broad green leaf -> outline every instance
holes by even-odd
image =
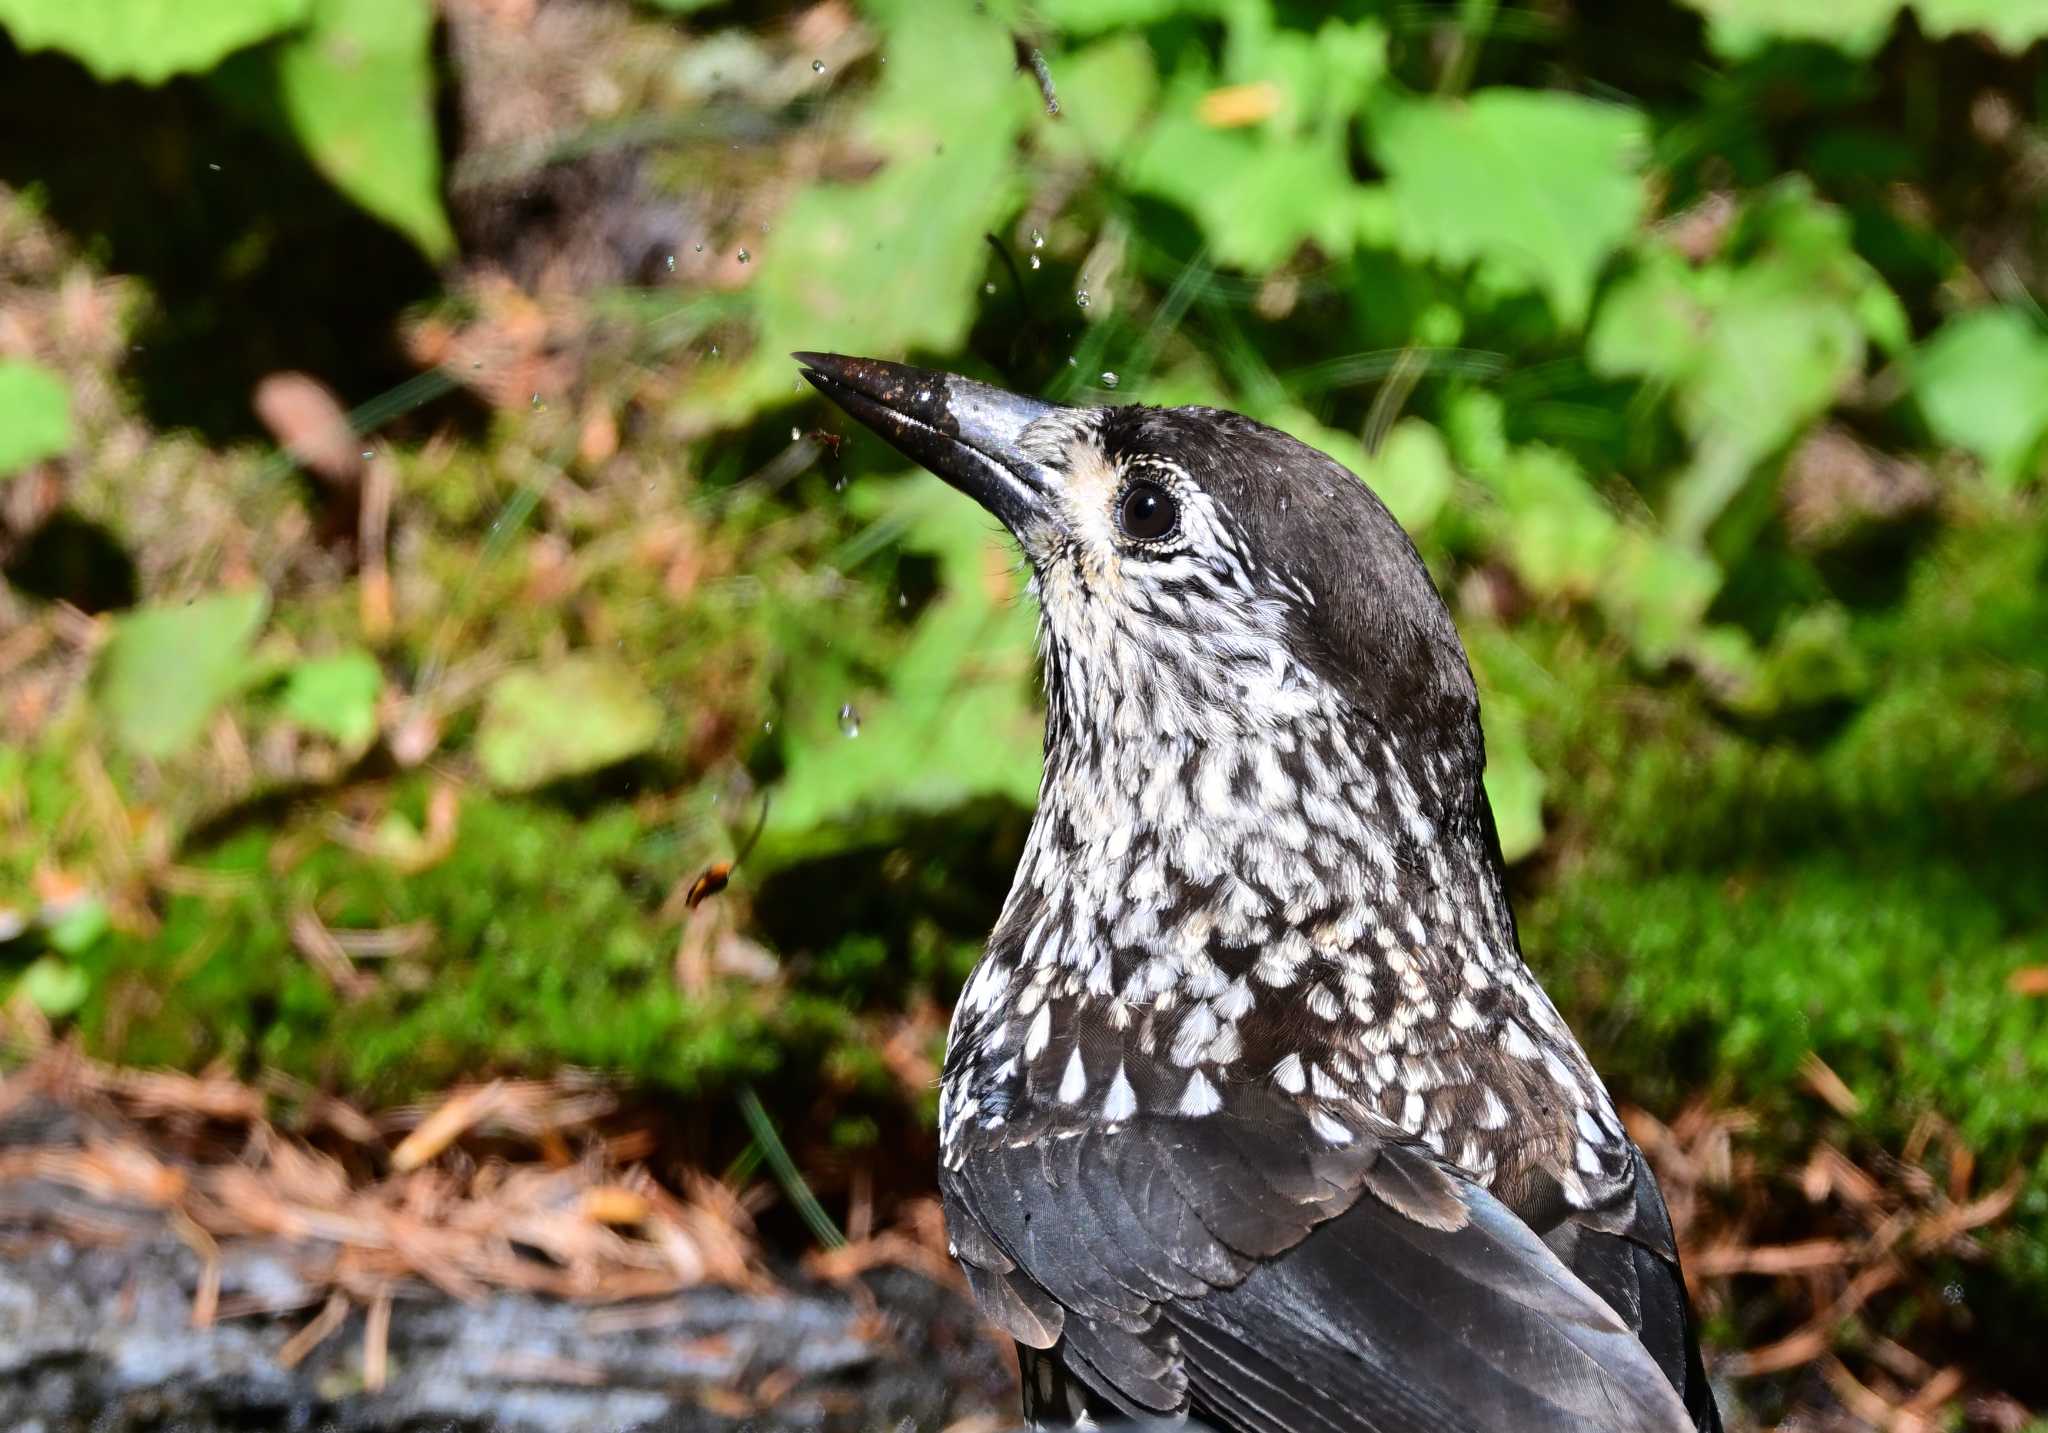
[[[1037,102],[1027,79],[1016,76],[1010,37],[965,7],[897,2],[874,7],[889,63],[852,137],[885,157],[879,173],[857,183],[819,183],[804,187],[754,252],[752,295],[761,332],[753,361],[731,378],[722,405],[741,412],[790,392],[789,350],[807,348],[888,355],[919,347],[949,352],[961,347],[978,306],[989,251],[983,240],[1022,190],[1013,157],[1015,139]],[[963,84],[968,75],[999,78]]]
[[[2004,49],[2017,54],[2048,35],[2048,0],[1911,0],[1922,28],[1935,38],[1961,32],[1983,33]]]
[[[2010,488],[2024,478],[2048,428],[2048,338],[2028,316],[2015,308],[1991,307],[1966,313],[1945,323],[1916,358],[1912,382],[1914,397],[1937,438],[1976,454],[1993,481]]]
[[[73,440],[68,388],[60,377],[37,364],[16,360],[0,360],[0,480],[30,465],[65,452]]]
[[[1393,425],[1377,454],[1368,460],[1366,475],[1369,484],[1407,531],[1414,533],[1427,529],[1451,494],[1455,475],[1447,446],[1438,430],[1420,419],[1406,418]]]
[[[1897,299],[1852,249],[1846,217],[1814,201],[1801,186],[1788,185],[1759,199],[1745,218],[1735,250],[1726,261],[1697,270],[1669,251],[1656,248],[1607,292],[1588,339],[1587,362],[1598,374],[1645,377],[1670,387],[1680,425],[1694,443],[1694,461],[1672,486],[1665,517],[1671,534],[1685,544],[1696,544],[1764,459],[1779,451],[1828,408],[1863,370],[1870,341],[1891,349],[1902,343],[1907,326]]]
[[[95,700],[116,738],[130,750],[161,759],[182,750],[200,735],[213,712],[240,686],[250,645],[263,620],[269,600],[263,591],[256,589],[210,595],[185,604],[145,607],[115,619],[111,636],[99,655],[95,678]]]
[[[1626,637],[1636,658],[1647,667],[1659,668],[1676,656],[1697,629],[1721,585],[1722,575],[1716,563],[1703,553],[1639,530],[1630,530],[1620,542],[1607,572],[1602,576],[1596,601],[1612,627]]]
[[[376,703],[383,687],[383,673],[372,655],[358,648],[334,655],[302,662],[291,668],[280,702],[286,715],[306,728],[327,735],[346,748],[359,748],[367,743],[376,730]]]
[[[1204,105],[1218,83],[1206,70],[1190,69],[1178,76],[1162,105],[1161,118],[1137,141],[1123,176],[1130,187],[1174,201],[1195,216],[1216,260],[1256,272],[1271,269],[1287,259],[1302,242],[1313,241],[1330,255],[1349,252],[1361,213],[1345,147],[1349,120],[1385,75],[1387,38],[1379,24],[1327,22],[1314,35],[1274,28],[1265,10],[1253,6],[1237,11],[1226,48],[1225,84],[1247,87],[1256,121],[1227,124]]]
[[[1054,28],[1073,34],[1094,34],[1114,29],[1135,28],[1178,17],[1211,18],[1230,8],[1225,0],[1036,0],[1031,9],[1038,18]]]
[[[1495,821],[1504,860],[1513,863],[1535,852],[1541,845],[1545,830],[1542,809],[1546,780],[1530,753],[1521,709],[1513,700],[1495,691],[1482,696],[1481,716],[1486,752],[1484,787]]]
[[[791,676],[789,686],[800,700],[785,713],[787,773],[770,814],[773,830],[792,833],[873,810],[938,810],[975,796],[998,795],[1028,805],[1036,799],[1043,725],[1032,698],[1034,614],[1014,591],[1013,556],[992,539],[982,510],[933,478],[919,476],[875,490],[860,501],[873,517],[901,528],[903,548],[937,557],[942,588],[886,668],[886,690],[871,692],[852,689],[853,676],[828,650]],[[858,735],[851,735],[838,714],[847,703],[859,711]]]
[[[70,963],[52,955],[45,955],[30,964],[20,978],[20,989],[42,1014],[52,1019],[59,1019],[75,1013],[85,1002],[90,992],[90,980],[86,973]]]
[[[1568,454],[1539,444],[1516,448],[1497,469],[1483,477],[1501,504],[1494,529],[1518,577],[1533,592],[1542,596],[1589,596],[1602,584],[1622,533],[1617,519]]]
[[[291,133],[320,172],[354,203],[404,234],[432,260],[450,255],[455,244],[442,202],[440,155],[434,116],[433,17],[427,0],[314,0],[309,25],[279,43],[225,65],[214,81],[216,90],[238,107]]]
[[[1584,321],[1597,275],[1611,253],[1637,227],[1646,199],[1640,171],[1646,147],[1642,117],[1634,110],[1560,93],[1492,88],[1465,100],[1431,98],[1386,105],[1369,119],[1368,145],[1387,172],[1397,246],[1406,254],[1456,268],[1482,261],[1545,294],[1561,323],[1575,328]]]
[[[1819,4],[1784,0],[1683,0],[1686,4],[1710,18],[1710,41],[1717,52],[1733,58],[1744,58],[1777,39],[1810,41],[1829,44],[1854,54],[1866,54],[1877,49],[1889,32],[1903,0],[1819,0]],[[1983,0],[1990,5],[2004,0]]]
[[[488,693],[476,740],[477,759],[486,777],[503,790],[529,790],[561,778],[588,773],[651,750],[660,731],[662,712],[629,669],[606,657],[580,653],[543,666],[515,669],[496,679]]]
[[[111,927],[111,917],[105,902],[96,897],[89,896],[71,902],[63,912],[48,924],[46,933],[50,946],[61,954],[74,955],[90,949]]]
[[[1096,43],[1062,61],[1057,72],[1062,122],[1045,129],[1044,143],[1053,150],[1076,150],[1105,165],[1120,163],[1135,131],[1154,103],[1159,82],[1153,54],[1140,35],[1126,34]]]
[[[22,50],[54,49],[72,56],[103,81],[131,80],[157,85],[177,74],[209,70],[228,54],[301,25],[308,16],[313,0],[0,0],[0,24]]]

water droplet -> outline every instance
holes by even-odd
[[[1084,309],[1089,308],[1091,301],[1091,297],[1088,291],[1084,289],[1077,291],[1075,298],[1077,307]]]
[[[1032,254],[1029,258],[1029,267],[1033,270],[1039,270],[1042,265],[1041,258],[1036,254]]]
[[[218,163],[210,163],[208,165],[209,170],[216,172],[221,172],[222,166]]]
[[[473,361],[471,365],[473,371],[479,371],[482,369],[483,365],[481,361]]]
[[[1077,367],[1077,360],[1074,356],[1069,356],[1066,361],[1068,368]]]
[[[848,480],[843,472],[836,475],[833,480],[832,487],[835,492],[840,492],[844,491]]]
[[[364,461],[371,461],[374,457],[374,452],[370,449],[365,449],[361,451],[360,457]]]
[[[770,721],[764,721],[762,729],[764,734],[772,734],[774,730],[774,724],[772,720]]]
[[[1045,237],[1041,231],[1034,227],[1030,232],[1030,242],[1033,249],[1043,249],[1045,242]]]
[[[1964,1300],[1965,1291],[1960,1281],[1951,1281],[1943,1287],[1941,1296],[1945,1302],[1952,1306],[1959,1306]]]
[[[860,731],[860,715],[851,704],[843,704],[838,711],[839,728],[843,735],[849,739],[858,737]]]
[[[665,265],[667,272],[674,273],[676,269],[676,260],[674,254],[665,255]]]
[[[811,63],[811,67],[814,73],[821,74],[825,72],[826,67],[822,60],[814,59]]]
[[[897,604],[900,609],[907,609],[908,604],[907,593],[899,592],[897,598]]]
[[[530,404],[531,410],[537,413],[545,411],[547,406],[546,402],[539,393],[535,392],[531,397]]]
[[[793,443],[799,441],[801,437],[801,428],[793,425],[790,431],[790,439]]]
[[[1100,381],[1103,387],[1109,389],[1114,389],[1118,387],[1120,380],[1119,375],[1112,371],[1103,371],[1100,375]]]
[[[709,356],[714,357],[720,356],[720,349],[718,345],[714,344],[709,346]]]
[[[992,281],[984,283],[983,289],[984,295],[994,295],[996,291],[996,285]]]
[[[694,247],[694,251],[698,253],[703,253],[705,245],[701,242],[698,242]]]
[[[743,265],[750,263],[751,256],[748,250],[743,248],[737,251],[737,261]]]

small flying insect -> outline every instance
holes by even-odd
[[[705,900],[722,892],[726,887],[736,866],[750,854],[763,832],[769,807],[768,793],[764,791],[759,813],[753,829],[733,859],[713,862],[696,877],[685,896],[686,908],[693,911]]]

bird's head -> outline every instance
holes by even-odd
[[[805,378],[886,441],[981,504],[1008,528],[1027,555],[1041,608],[1056,729],[1063,708],[1099,742],[1146,735],[1202,741],[1259,736],[1335,709],[1442,765],[1424,774],[1432,787],[1454,775],[1475,780],[1480,762],[1474,686],[1455,628],[1410,540],[1371,490],[1341,465],[1280,431],[1211,407],[1058,406],[955,376],[869,359],[802,352]]]

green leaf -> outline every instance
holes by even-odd
[[[504,790],[529,790],[560,778],[587,773],[650,750],[659,734],[663,714],[630,670],[607,658],[580,653],[544,666],[515,669],[498,678],[489,690],[476,740],[477,759],[487,779]]]
[[[48,926],[46,934],[51,947],[62,954],[75,955],[90,949],[110,928],[110,914],[104,902],[96,897],[83,897],[72,902]]]
[[[442,202],[440,156],[434,117],[434,80],[431,49],[433,17],[427,0],[314,0],[310,25],[280,43],[226,65],[214,79],[215,89],[237,107],[287,131],[304,149],[315,167],[350,200],[403,234],[432,260],[451,254],[455,243]]]
[[[1519,579],[1533,592],[1543,597],[1591,595],[1604,580],[1622,532],[1617,519],[1568,454],[1539,444],[1514,449],[1495,471],[1482,475],[1501,503],[1493,527]]]
[[[1960,32],[1981,32],[2007,51],[2018,54],[2048,35],[2048,0],[1913,0],[1913,7],[1924,30],[1933,37],[1943,37]]]
[[[364,747],[376,730],[376,702],[383,688],[383,674],[374,657],[358,648],[331,656],[298,663],[288,675],[280,703],[286,715],[306,728],[327,735],[348,749]]]
[[[1012,591],[1013,556],[992,541],[983,511],[935,479],[922,476],[868,490],[863,503],[877,519],[900,529],[904,549],[936,556],[942,584],[901,649],[886,662],[887,686],[882,691],[856,690],[854,673],[838,661],[835,647],[822,650],[791,674],[788,686],[802,700],[785,713],[787,773],[769,817],[773,830],[791,834],[874,810],[940,810],[973,796],[997,795],[1028,805],[1035,799],[1040,767],[1042,721],[1031,698],[1036,667],[1033,612]],[[858,734],[850,736],[838,713],[848,703],[859,712]]]
[[[1734,58],[1745,58],[1777,39],[1810,41],[1830,44],[1856,55],[1874,52],[1889,32],[1903,0],[1824,0],[1820,3],[1789,3],[1785,0],[1683,0],[1686,4],[1710,18],[1710,41],[1717,53]],[[1996,5],[2005,0],[1985,0]]]
[[[1701,552],[1633,529],[1626,534],[1600,582],[1597,602],[1610,624],[1627,638],[1637,659],[1650,668],[1660,667],[1677,655],[1698,628],[1723,579],[1718,564]]]
[[[752,295],[761,333],[753,362],[732,376],[722,400],[729,413],[788,396],[793,375],[786,353],[797,348],[888,354],[919,348],[950,352],[961,347],[976,312],[989,255],[981,236],[996,226],[1022,189],[1013,154],[1016,136],[1038,104],[1028,81],[1016,75],[1009,36],[962,6],[898,2],[874,7],[889,61],[853,139],[886,156],[880,172],[861,183],[819,183],[803,187],[754,254]],[[968,75],[1002,77],[992,82],[962,83]]]
[[[1369,121],[1368,145],[1388,173],[1396,245],[1403,253],[1457,268],[1480,261],[1546,295],[1561,323],[1575,328],[1585,320],[1596,276],[1610,255],[1637,226],[1646,202],[1640,169],[1646,148],[1643,121],[1636,111],[1560,93],[1492,88],[1465,100],[1432,98],[1387,105]]]
[[[1406,418],[1393,425],[1377,454],[1369,460],[1366,475],[1369,484],[1406,530],[1416,534],[1429,526],[1452,493],[1455,474],[1446,442],[1437,429],[1420,419]]]
[[[1760,198],[1745,217],[1729,260],[1697,270],[1669,250],[1655,249],[1608,291],[1588,339],[1587,361],[1596,374],[1648,377],[1672,388],[1678,422],[1695,446],[1694,461],[1672,484],[1666,514],[1667,528],[1680,542],[1695,546],[1764,459],[1780,450],[1830,407],[1863,370],[1870,341],[1890,348],[1902,342],[1907,327],[1898,300],[1852,249],[1847,219],[1794,182]]]
[[[1546,781],[1530,752],[1521,710],[1515,703],[1497,692],[1488,692],[1481,703],[1481,715],[1486,754],[1484,786],[1493,813],[1504,860],[1513,863],[1535,852],[1541,845],[1545,830],[1542,807]]]
[[[1275,268],[1307,240],[1335,256],[1351,251],[1360,213],[1346,146],[1347,122],[1385,75],[1387,36],[1376,22],[1328,22],[1314,34],[1275,29],[1265,11],[1248,7],[1235,15],[1227,49],[1226,79],[1230,84],[1262,87],[1272,113],[1254,124],[1222,128],[1202,116],[1201,103],[1216,81],[1206,70],[1189,69],[1177,77],[1162,106],[1162,116],[1136,145],[1123,174],[1130,187],[1176,202],[1197,218],[1215,259],[1256,272]]]
[[[54,956],[46,955],[30,964],[21,976],[20,989],[43,1014],[52,1019],[59,1019],[78,1011],[90,993],[90,980],[84,971]]]
[[[116,738],[130,750],[156,759],[184,750],[201,732],[217,708],[240,684],[249,647],[263,620],[269,599],[261,589],[214,594],[185,604],[146,607],[115,619],[111,636],[99,656],[95,678],[96,702]]]
[[[296,27],[306,20],[313,0],[0,0],[0,22],[21,50],[55,49],[74,57],[103,81],[132,80],[157,85],[177,74],[207,71],[233,52]]]
[[[1155,102],[1159,79],[1153,54],[1141,35],[1125,34],[1095,44],[1059,62],[1056,74],[1063,119],[1046,130],[1044,140],[1049,149],[1077,151],[1112,167],[1121,161],[1138,127]]]
[[[1979,457],[1992,481],[2010,489],[2024,478],[2048,427],[2048,338],[2027,315],[2013,308],[1994,307],[1976,310],[1951,319],[1927,344],[1913,364],[1912,392],[1934,435]]]
[[[1039,0],[1031,7],[1038,18],[1048,25],[1071,34],[1094,34],[1114,29],[1135,28],[1178,17],[1204,17],[1222,13],[1227,7],[1223,0]]]
[[[0,479],[67,450],[73,441],[68,388],[60,377],[36,364],[15,360],[0,360]]]

